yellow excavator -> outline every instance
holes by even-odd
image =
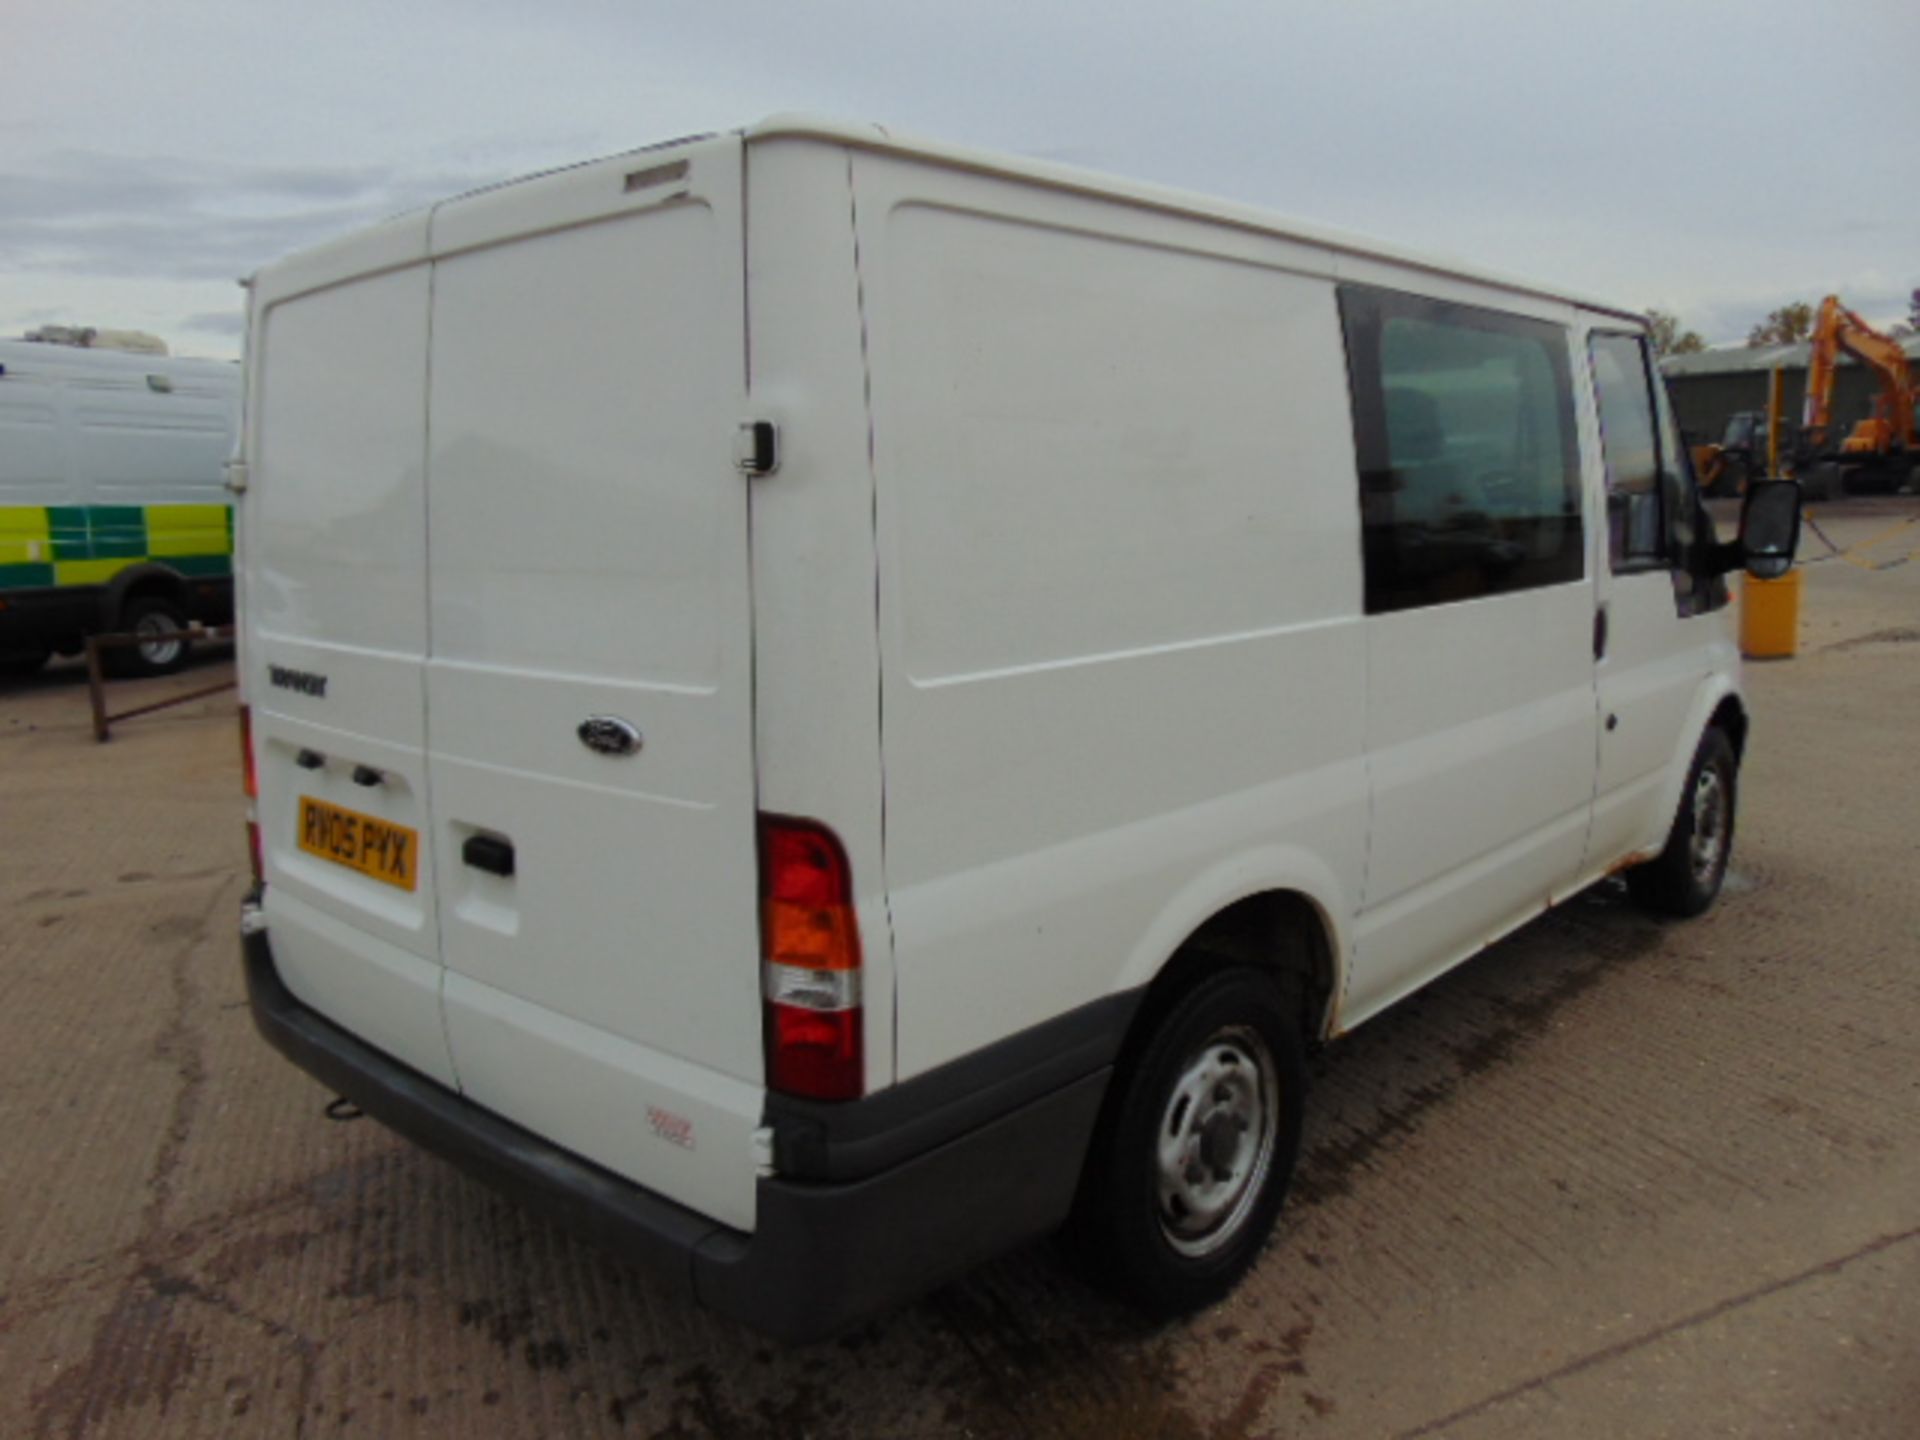
[[[1822,301],[1814,326],[1801,428],[1793,466],[1797,476],[1833,482],[1838,489],[1860,491],[1897,491],[1910,481],[1920,449],[1916,412],[1920,397],[1902,344],[1872,327],[1830,294]],[[1879,378],[1881,385],[1871,416],[1857,423],[1841,440],[1830,411],[1837,361],[1841,353],[1850,354]]]

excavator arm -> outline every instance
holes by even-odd
[[[1814,450],[1828,449],[1835,367],[1840,352],[1849,353],[1879,376],[1883,388],[1882,409],[1888,424],[1881,450],[1886,444],[1914,447],[1914,408],[1917,397],[1904,349],[1898,342],[1878,331],[1841,303],[1837,296],[1829,295],[1822,301],[1814,327],[1802,421],[1805,443]]]

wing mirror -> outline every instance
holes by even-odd
[[[1759,580],[1778,580],[1790,570],[1796,554],[1801,524],[1801,495],[1799,482],[1789,479],[1767,479],[1750,481],[1742,509],[1738,540],[1729,570],[1742,565],[1750,575]]]

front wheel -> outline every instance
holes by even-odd
[[[1207,973],[1171,1003],[1141,1047],[1119,1068],[1088,1157],[1066,1238],[1093,1278],[1154,1319],[1183,1315],[1223,1298],[1253,1265],[1276,1219],[1300,1146],[1306,1077],[1301,1035],[1273,977],[1249,967]]]
[[[1731,854],[1737,799],[1737,757],[1725,732],[1716,726],[1707,730],[1698,748],[1664,849],[1658,857],[1627,872],[1628,888],[1636,900],[1650,911],[1684,918],[1699,915],[1709,907],[1721,889]]]

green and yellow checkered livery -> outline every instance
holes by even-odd
[[[0,591],[103,585],[129,566],[153,561],[189,578],[223,578],[232,576],[233,507],[221,503],[139,506],[0,506]]]

